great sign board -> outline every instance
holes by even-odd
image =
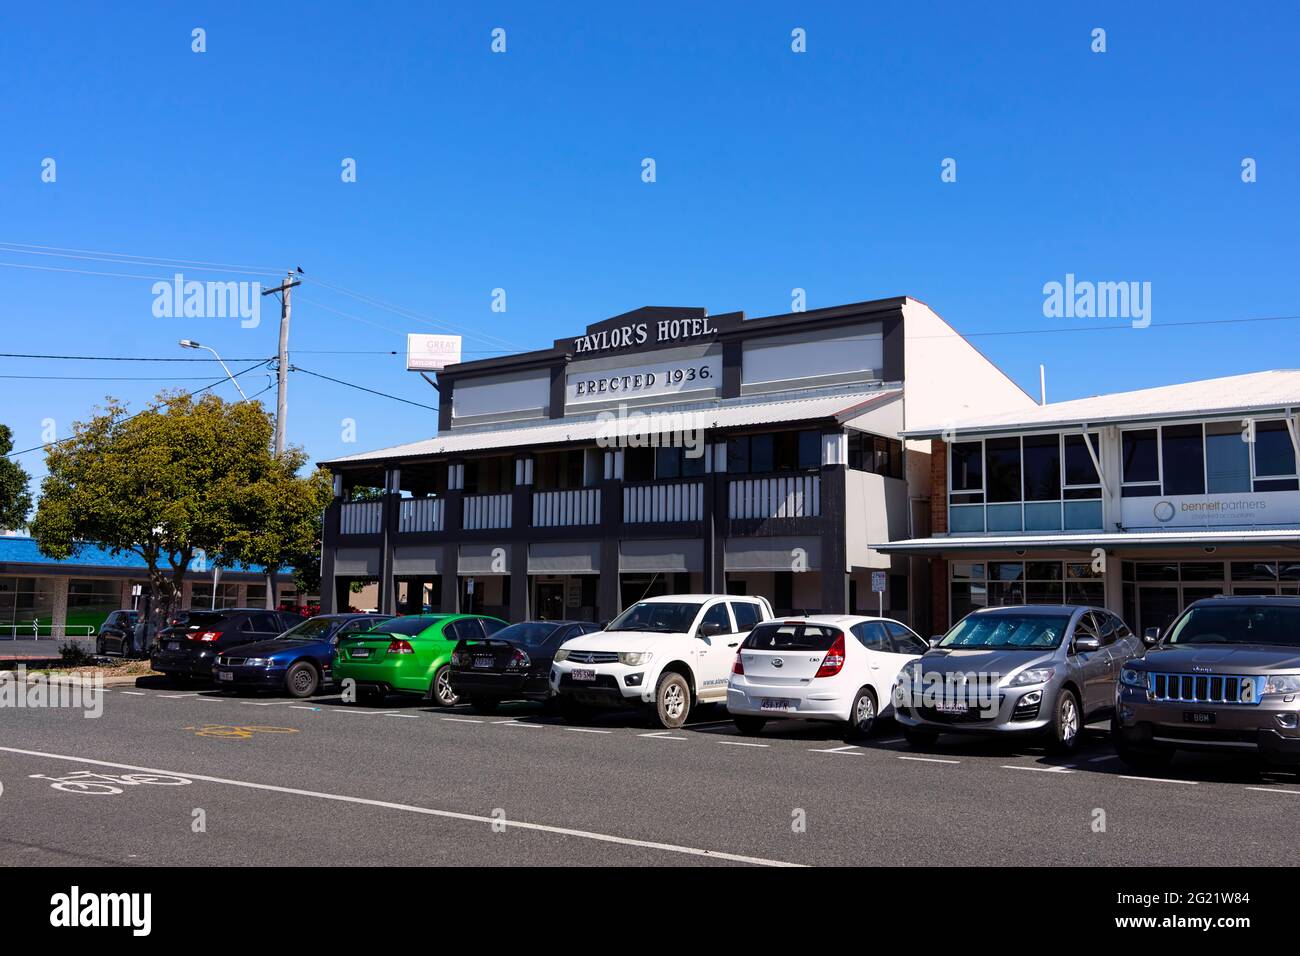
[[[457,335],[421,334],[407,334],[407,371],[432,371],[461,362],[462,337]]]

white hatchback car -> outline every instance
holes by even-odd
[[[849,738],[861,739],[869,735],[878,717],[892,709],[890,691],[901,668],[928,650],[928,644],[906,626],[892,619],[849,615],[818,615],[766,621],[755,626],[741,645],[728,686],[727,706],[739,731],[756,735],[771,717],[845,722]]]

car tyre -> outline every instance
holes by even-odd
[[[689,685],[683,676],[675,672],[666,672],[660,676],[656,686],[653,714],[658,725],[665,729],[676,729],[681,727],[689,716],[691,708],[691,694]]]
[[[1073,691],[1067,688],[1061,688],[1053,705],[1053,717],[1048,729],[1047,749],[1054,754],[1067,754],[1078,750],[1083,730],[1083,717],[1078,698]]]
[[[320,675],[312,664],[306,661],[298,661],[289,668],[285,676],[285,686],[288,693],[291,697],[301,699],[310,697],[317,692],[320,685]]]
[[[732,719],[739,732],[746,736],[758,736],[767,722],[766,718],[754,716],[740,715],[733,715]]]
[[[102,636],[97,638],[96,643],[96,656],[106,656],[105,644]]]
[[[501,702],[498,698],[477,697],[470,699],[469,703],[472,710],[479,713],[492,713],[497,709]]]
[[[1162,769],[1170,763],[1174,755],[1174,748],[1142,748],[1132,746],[1124,740],[1120,732],[1117,719],[1112,716],[1111,725],[1111,739],[1118,758],[1130,769],[1141,771],[1149,771]]]
[[[450,682],[451,669],[449,664],[444,664],[435,674],[430,686],[426,699],[439,707],[451,707],[461,702],[460,698],[456,693]]]
[[[129,638],[125,638],[121,641],[120,648],[120,653],[121,657],[124,661],[131,658],[133,654],[132,640]]]
[[[916,728],[905,727],[902,731],[903,736],[907,744],[914,749],[926,749],[931,747],[937,742],[939,734],[934,731]]]
[[[874,690],[868,686],[863,686],[855,695],[850,712],[850,719],[847,726],[846,739],[853,741],[865,740],[871,735],[877,723],[879,715],[878,703]]]

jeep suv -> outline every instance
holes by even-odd
[[[1300,597],[1219,596],[1192,603],[1174,622],[1162,639],[1153,628],[1147,638],[1159,642],[1140,659],[1128,662],[1121,671],[1111,732],[1119,757],[1131,766],[1145,768],[1163,766],[1178,749],[1243,753],[1290,764],[1300,761]]]
[[[697,703],[726,702],[729,677],[742,641],[755,624],[772,618],[771,606],[763,597],[711,595],[677,595],[651,598],[635,603],[612,621],[605,630],[570,639],[556,651],[549,679],[562,711],[573,715],[586,705],[615,706],[644,705],[659,725],[668,729],[681,727]]]

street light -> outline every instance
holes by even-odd
[[[239,393],[242,399],[247,400],[247,396],[242,389],[229,369],[216,351],[211,347],[203,345],[197,341],[186,339],[181,339],[178,344],[182,347],[189,349],[202,349],[211,352],[226,373],[228,377]]]

